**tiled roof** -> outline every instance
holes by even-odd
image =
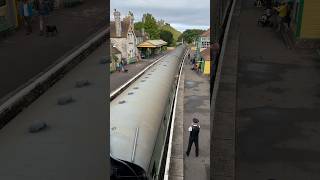
[[[205,50],[201,51],[201,53],[200,53],[202,57],[203,58],[205,59],[203,60],[208,60],[206,61],[211,60],[210,55],[210,48],[206,48]]]
[[[210,27],[208,30],[201,34],[201,37],[210,37]]]
[[[142,43],[137,46],[139,47],[160,47],[164,45],[168,45],[166,44],[168,43],[160,39],[158,40],[148,40],[144,42],[142,42]]]
[[[112,54],[121,54],[120,50],[118,48],[114,47],[113,46],[111,50]]]

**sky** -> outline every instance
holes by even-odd
[[[208,29],[210,25],[210,0],[111,0],[110,15],[110,20],[114,21],[113,13],[115,8],[120,12],[122,17],[126,16],[130,10],[134,15],[135,21],[141,21],[143,13],[149,13],[153,15],[157,20],[161,19],[168,23],[173,27],[182,32],[187,29]]]

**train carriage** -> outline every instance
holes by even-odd
[[[178,74],[181,63],[182,57],[186,49],[186,46],[180,46],[164,57],[156,64],[149,69],[123,92],[110,103],[110,145],[111,171],[112,172],[111,179],[161,179],[164,167],[164,158],[172,108],[176,87],[176,78]]]

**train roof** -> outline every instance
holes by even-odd
[[[130,162],[134,163],[147,170],[154,148],[157,136],[165,110],[167,103],[168,105],[170,91],[172,91],[172,84],[178,69],[178,59],[182,54],[183,48],[179,46],[176,50],[171,52],[158,63],[147,71],[135,82],[131,85],[121,94],[110,103],[110,152],[113,157]]]

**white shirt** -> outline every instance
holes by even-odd
[[[192,130],[192,126],[198,126],[200,129],[200,125],[198,124],[192,124],[188,129],[189,132],[193,131]]]
[[[23,4],[24,12],[24,16],[29,16],[28,5],[29,4]]]

